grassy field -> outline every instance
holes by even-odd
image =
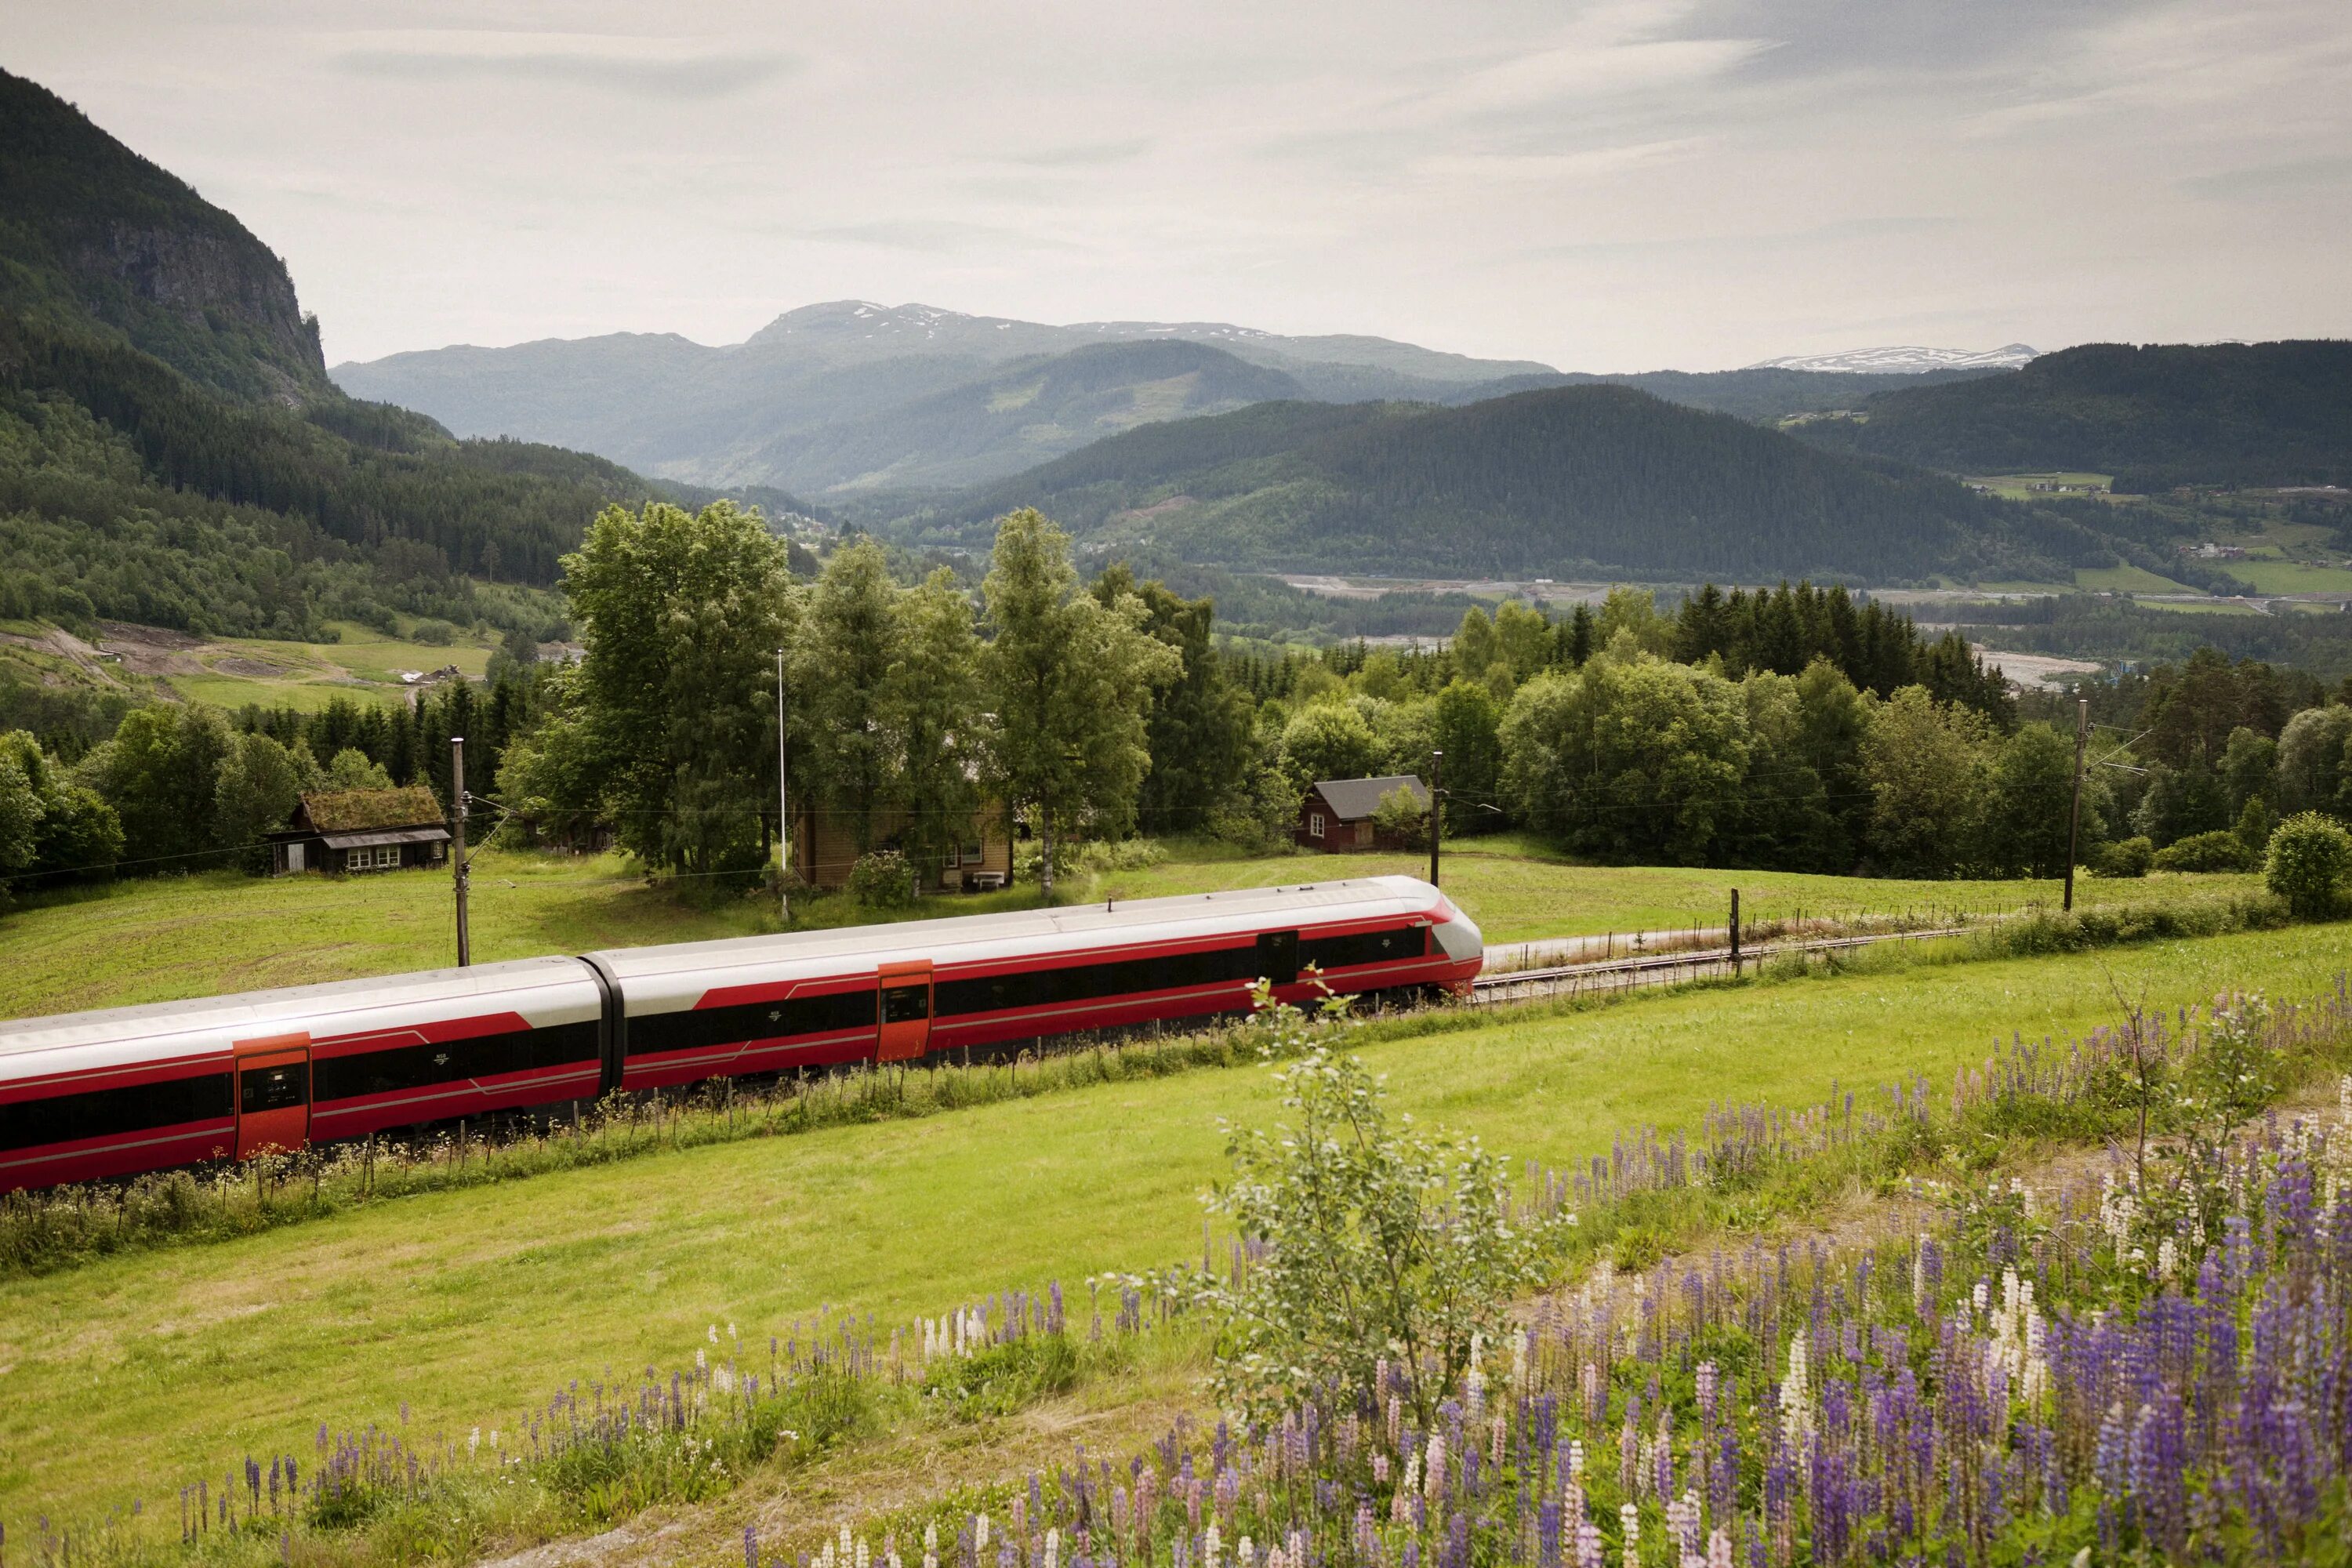
[[[939,1116],[669,1153],[508,1185],[432,1194],[237,1242],[110,1259],[56,1276],[0,1283],[0,1520],[81,1516],[137,1495],[166,1507],[176,1486],[274,1447],[307,1455],[316,1423],[394,1422],[403,1401],[425,1433],[500,1423],[562,1384],[686,1360],[709,1323],[737,1323],[751,1342],[825,1305],[873,1311],[884,1325],[1008,1287],[1060,1279],[1083,1305],[1087,1274],[1177,1260],[1201,1245],[1200,1190],[1222,1170],[1220,1117],[1263,1120],[1272,1113],[1264,1070],[1246,1068],[1113,1086]],[[1481,1029],[1367,1045],[1401,1108],[1471,1131],[1509,1154],[1561,1163],[1606,1151],[1612,1133],[1642,1124],[1688,1125],[1716,1101],[1801,1102],[1917,1071],[1937,1086],[2010,1035],[2083,1030],[2113,1018],[2111,987],[2167,1008],[2239,984],[2301,996],[2328,986],[2345,963],[2341,928],[2315,927],[2045,960],[1895,966],[1839,976],[1663,994],[1590,1012],[1508,1016]]]
[[[429,645],[387,637],[355,622],[332,625],[341,640],[331,645],[226,637],[215,640],[188,655],[202,671],[167,675],[168,683],[184,697],[234,710],[249,703],[317,710],[338,698],[394,702],[404,699],[400,670],[428,671],[454,666],[473,679],[484,678],[491,648],[467,635],[447,645]]]
[[[2225,563],[2223,568],[2231,575],[2252,584],[2258,591],[2267,594],[2319,593],[2352,593],[2352,569],[2295,561],[2252,559]]]
[[[2104,497],[2109,492],[2113,482],[2110,475],[2072,471],[1970,476],[1968,482],[1984,487],[1997,496],[2014,500],[2043,500],[2053,493],[2047,489],[2038,487],[2063,486],[2072,492],[2086,489]]]
[[[2139,608],[2164,613],[2200,615],[2249,616],[2258,616],[2266,613],[2258,606],[2236,600],[2208,602],[2142,599],[2136,601]]]
[[[2058,881],[1975,881],[1877,879],[1784,872],[1657,867],[1576,866],[1548,856],[1540,844],[1515,834],[1454,840],[1444,849],[1442,879],[1446,889],[1480,924],[1489,942],[1515,942],[1550,937],[1720,926],[1727,917],[1730,890],[1740,889],[1744,921],[1807,916],[2011,910],[2060,900]],[[1427,875],[1426,853],[1209,858],[1194,853],[1144,868],[1105,873],[1095,887],[1097,896],[1137,898],[1314,880],[1335,876]],[[2234,876],[2175,876],[2119,882],[2077,879],[2078,901],[2138,902],[2252,889],[2258,879]]]
[[[0,917],[0,1017],[30,1016],[437,967],[455,962],[449,877],[422,870],[347,879],[258,879],[230,872],[122,882],[33,897]],[[1735,885],[1748,921],[1800,915],[2008,910],[2058,900],[2057,882],[1897,881],[1769,872],[1576,866],[1542,857],[1540,847],[1514,835],[1464,841],[1445,854],[1444,884],[1494,942],[1721,925]],[[469,909],[475,956],[481,961],[730,936],[778,929],[764,899],[691,900],[672,888],[651,886],[619,856],[584,858],[488,851],[477,858]],[[1153,867],[1073,880],[1074,898],[1137,898],[1391,873],[1426,876],[1426,855],[1219,857],[1211,849],[1179,845],[1179,854]],[[2083,901],[2149,901],[2249,889],[2248,876],[2156,876],[2137,881],[2077,883]],[[1034,905],[1034,889],[1024,884],[1000,894],[929,900],[913,915],[955,915]],[[795,900],[797,921],[829,926],[878,918],[837,895]]]
[[[2189,585],[2130,564],[2122,564],[2112,567],[2094,568],[2076,568],[2075,585],[2082,590],[2127,593],[2192,593],[2197,591]]]

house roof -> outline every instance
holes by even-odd
[[[1312,787],[1342,820],[1369,818],[1375,813],[1381,799],[1402,787],[1410,790],[1418,805],[1426,810],[1430,798],[1428,789],[1416,775],[1391,775],[1373,778],[1318,781]]]
[[[346,833],[440,825],[444,815],[431,790],[421,785],[386,790],[349,790],[309,793],[301,796],[302,810],[313,829],[328,833]]]

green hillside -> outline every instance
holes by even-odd
[[[283,263],[234,216],[206,203],[185,183],[131,151],[57,96],[35,83],[0,69],[0,308],[58,323],[93,327],[151,353],[194,379],[241,397],[300,401],[330,392],[314,319],[302,316]]]
[[[2042,356],[2013,374],[1882,393],[1868,399],[1865,420],[1816,421],[1802,428],[1819,444],[1972,475],[2077,469],[2115,475],[2118,493],[2150,493],[2183,485],[2273,486],[2352,483],[2352,341],[2316,340],[2215,345],[2087,345]]]
[[[1223,416],[1151,426],[1112,437],[899,525],[914,536],[975,537],[989,519],[1014,505],[1036,504],[1098,545],[1157,547],[1231,565],[1470,574],[1623,573],[1743,577],[1809,574],[1887,582],[1934,576],[2063,578],[2076,566],[2115,563],[2119,542],[2052,512],[1999,501],[1916,469],[1827,453],[1775,431],[1610,385],[1533,391],[1452,409],[1419,405],[1265,404]]]
[[[478,601],[471,577],[543,585],[603,504],[648,497],[648,483],[601,458],[514,441],[461,441],[421,414],[348,398],[325,379],[314,321],[301,316],[285,266],[241,225],[35,84],[0,72],[0,619],[125,620],[206,635],[315,638],[338,617],[390,629],[395,610],[462,621],[514,614],[512,600]]]

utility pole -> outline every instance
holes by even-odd
[[[1741,952],[1739,908],[1740,897],[1738,889],[1735,888],[1730,890],[1730,903],[1728,931],[1730,961],[1736,978],[1741,973]]]
[[[452,735],[452,791],[454,805],[454,839],[452,861],[454,883],[457,966],[469,966],[470,959],[467,903],[468,874],[466,839],[467,804],[464,767],[464,737]]]
[[[788,799],[784,676],[785,648],[775,649],[776,664],[779,787],[779,880],[780,915],[788,922],[790,918],[788,882],[790,871],[791,822]]]
[[[1430,804],[1430,884],[1439,886],[1442,830],[1442,799],[1440,786],[1443,750],[1433,750],[1431,755]]]
[[[2064,874],[2064,886],[2062,907],[2063,910],[2071,912],[2074,887],[2075,865],[2078,849],[2080,809],[2088,729],[2088,699],[2078,698],[2078,721],[2075,750],[2073,796],[2070,811],[2069,846]]]

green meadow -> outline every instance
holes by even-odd
[[[1243,1068],[1105,1086],[937,1115],[640,1156],[616,1164],[395,1201],[240,1240],[117,1257],[53,1275],[0,1282],[0,1520],[84,1516],[137,1497],[164,1507],[178,1486],[271,1449],[306,1453],[318,1424],[396,1423],[402,1405],[425,1433],[508,1424],[562,1384],[686,1362],[713,1324],[756,1342],[827,1307],[873,1313],[882,1325],[1055,1279],[1081,1304],[1088,1274],[1167,1263],[1198,1252],[1203,1233],[1199,1194],[1222,1169],[1221,1118],[1264,1121],[1274,1113],[1263,1068]],[[1580,1011],[1529,1010],[1450,1032],[1391,1038],[1369,1026],[1362,1048],[1403,1110],[1471,1131],[1514,1156],[1566,1163],[1604,1152],[1621,1130],[1690,1126],[1718,1102],[1797,1104],[1918,1074],[1940,1088],[2008,1037],[2079,1032],[2115,1020],[2117,994],[2157,1007],[2185,1006],[2233,984],[2298,997],[2334,984],[2347,959],[2340,927],[2307,927],[2051,959],[1972,961],[1884,952],[1837,976],[1692,988]]]

